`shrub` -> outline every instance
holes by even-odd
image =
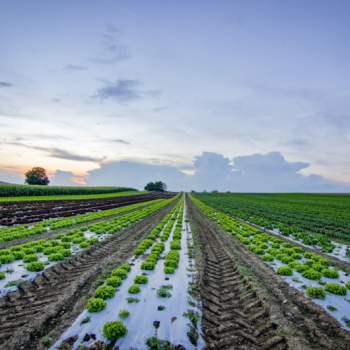
[[[174,267],[166,266],[164,268],[164,273],[167,274],[174,274],[175,270],[175,269]]]
[[[148,277],[143,275],[139,275],[135,277],[134,282],[136,284],[147,284],[148,282]]]
[[[181,242],[178,240],[173,240],[170,245],[170,249],[176,250],[180,250],[181,248]]]
[[[116,276],[111,276],[113,277],[110,277],[106,279],[105,284],[109,286],[116,287],[120,286],[122,282],[122,279],[120,277]]]
[[[111,274],[112,276],[116,276],[122,278],[120,279],[125,279],[127,277],[128,273],[126,270],[119,267],[119,268],[113,270]]]
[[[154,270],[155,266],[155,263],[150,261],[144,261],[141,265],[141,269],[146,270]]]
[[[4,272],[0,272],[0,280],[5,279],[6,276]]]
[[[335,279],[339,277],[339,274],[337,270],[335,269],[323,269],[322,272],[323,276],[329,278],[333,278]]]
[[[115,341],[124,336],[127,334],[127,329],[122,321],[112,321],[104,324],[103,329],[103,336],[107,338],[107,339],[111,341]]]
[[[135,284],[133,285],[131,285],[128,290],[129,293],[132,294],[136,294],[140,293],[141,289],[140,289],[139,285]]]
[[[37,258],[36,254],[31,254],[29,255],[24,255],[23,260],[26,263],[34,262],[38,260],[38,256]]]
[[[121,265],[120,264],[119,269],[125,270],[126,272],[130,272],[131,270],[131,268],[129,264],[127,263],[125,263]]]
[[[101,286],[97,288],[95,294],[96,298],[107,299],[112,298],[115,294],[116,291],[115,288],[109,285],[101,285]]]
[[[346,287],[336,283],[327,283],[325,287],[325,289],[326,291],[336,295],[341,295],[345,296],[347,293],[347,289]]]
[[[47,335],[46,335],[41,338],[41,342],[44,346],[48,348],[52,343],[52,338],[51,338]]]
[[[23,259],[23,258],[25,255],[23,251],[19,250],[17,251],[13,251],[12,253],[16,260],[18,260]]]
[[[277,269],[277,274],[285,276],[291,276],[293,275],[293,271],[290,267],[286,266],[282,266]]]
[[[309,287],[306,289],[307,295],[311,298],[324,299],[325,297],[325,292],[323,288],[315,287]]]
[[[90,298],[88,301],[87,306],[87,310],[92,313],[99,312],[106,308],[106,301],[100,298]]]
[[[301,273],[310,268],[306,265],[300,263],[296,263],[294,266],[294,268],[297,272]]]
[[[7,255],[0,255],[0,263],[3,264],[10,263],[14,261],[15,259],[14,255],[10,254],[5,254]]]
[[[269,262],[270,262],[274,261],[274,257],[273,256],[269,254],[265,254],[264,256],[263,254],[263,260]]]
[[[158,297],[165,298],[169,298],[171,297],[171,293],[169,292],[169,288],[165,287],[166,286],[161,286],[157,291],[157,293]]]
[[[120,309],[119,316],[119,317],[123,319],[127,318],[130,314],[128,310],[123,310],[125,309],[121,310]]]
[[[287,264],[294,261],[293,257],[285,255],[277,257],[280,261],[286,264]]]
[[[48,256],[48,259],[51,261],[59,261],[64,260],[64,255],[60,252],[56,252],[58,253],[53,253]]]
[[[43,262],[39,261],[33,261],[35,262],[31,262],[25,266],[28,271],[36,272],[44,270],[45,266],[45,264]]]
[[[132,297],[128,297],[127,300],[128,303],[138,303],[140,300],[137,298]]]
[[[350,290],[350,281],[347,281],[345,284],[346,288]]]
[[[321,279],[322,275],[321,273],[312,269],[306,269],[302,274],[303,277],[312,280],[317,280]]]

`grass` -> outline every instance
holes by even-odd
[[[129,191],[125,191],[110,193],[88,194],[68,195],[70,194],[64,195],[54,195],[32,196],[20,196],[0,197],[0,202],[11,202],[32,201],[40,201],[63,200],[85,200],[92,199],[109,198],[125,196],[134,195],[138,195],[148,193],[145,191],[141,191],[131,190]],[[1,184],[0,187],[1,189]]]

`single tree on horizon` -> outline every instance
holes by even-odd
[[[155,182],[151,182],[147,183],[147,185],[143,188],[148,191],[153,191],[162,192],[166,191],[167,187],[165,183],[161,181],[157,181]]]
[[[31,185],[48,185],[49,183],[50,182],[45,169],[41,167],[33,167],[32,169],[28,170],[25,174],[25,183]]]

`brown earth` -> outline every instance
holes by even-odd
[[[188,199],[190,218],[195,236],[195,244],[197,251],[197,264],[199,271],[199,286],[203,308],[203,333],[209,349],[294,349],[298,350],[317,349],[345,350],[350,348],[350,334],[342,329],[336,320],[331,317],[318,306],[306,298],[276,275],[274,271],[229,234],[221,230],[216,223],[209,221]]]
[[[17,292],[11,293],[0,300],[0,348],[10,350],[31,350],[43,348],[40,341],[42,337],[48,334],[54,338],[59,336],[71,323],[84,308],[86,301],[98,283],[99,277],[132,256],[133,249],[166,214],[175,203],[173,203],[167,207],[132,225],[113,237],[77,255],[46,270],[32,282],[26,282],[22,284]]]
[[[32,223],[52,218],[73,216],[79,214],[115,208],[123,206],[161,198],[169,198],[175,195],[172,193],[148,193],[146,194],[108,198],[89,199],[79,200],[26,201],[14,202],[0,202],[0,225],[8,226],[18,224]]]

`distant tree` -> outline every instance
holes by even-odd
[[[49,183],[50,182],[45,169],[41,167],[33,167],[32,169],[27,171],[25,174],[25,183],[29,184],[30,185],[48,185]]]
[[[147,185],[143,188],[148,191],[153,191],[162,192],[166,191],[167,187],[166,184],[161,181],[156,181],[158,182],[151,182],[147,183]]]

